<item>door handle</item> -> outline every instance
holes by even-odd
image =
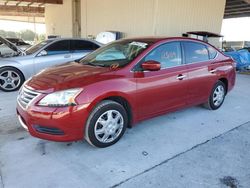
[[[213,74],[217,71],[215,69],[211,69],[209,72]]]
[[[183,75],[181,74],[177,76],[178,81],[179,80],[184,80],[182,79],[186,78],[186,75]]]

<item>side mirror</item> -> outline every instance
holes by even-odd
[[[161,68],[161,64],[160,63],[156,61],[150,60],[151,61],[147,61],[143,63],[142,63],[141,67],[142,65],[143,70],[152,71],[159,71]]]
[[[45,50],[43,50],[36,56],[41,57],[39,56],[44,56],[48,55],[47,51]]]

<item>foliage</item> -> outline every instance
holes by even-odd
[[[30,30],[22,30],[24,31],[20,31],[20,38],[21,38],[26,41],[34,41],[35,37],[36,37],[36,33]]]
[[[11,31],[0,30],[0,36],[2,37],[6,37],[21,38],[25,41],[37,41],[35,40],[41,41],[46,39],[46,35],[45,34],[41,34],[39,35],[31,30],[23,30],[19,32],[15,32]]]
[[[6,31],[2,30],[0,30],[0,36],[2,37],[6,37]]]

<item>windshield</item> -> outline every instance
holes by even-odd
[[[130,63],[133,60],[146,49],[150,46],[149,43],[135,41],[129,40],[121,41],[120,41],[112,43],[106,46],[99,49],[99,50],[95,51],[81,60],[80,63],[86,64],[94,66],[110,67],[111,66],[119,67],[123,67]]]
[[[28,55],[32,54],[36,52],[48,44],[54,41],[52,40],[47,40],[42,42],[41,42],[33,46],[32,46],[25,50],[26,54]]]

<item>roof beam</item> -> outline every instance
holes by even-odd
[[[250,5],[243,4],[240,4],[236,5],[226,5],[226,9],[237,8],[245,7],[249,7]]]
[[[250,0],[242,0],[248,4],[250,4]]]
[[[13,1],[17,1],[15,2],[20,3],[20,1],[23,2],[33,3],[48,4],[63,4],[63,0],[11,0]]]
[[[44,17],[44,13],[45,11],[44,7],[37,7],[21,6],[10,6],[0,5],[0,11],[2,16],[18,16],[35,17]]]
[[[227,0],[224,14],[224,18],[234,18],[241,17],[250,16],[250,0]]]
[[[237,8],[233,8],[227,9],[226,8],[225,13],[229,13],[243,11],[249,11],[250,9],[250,7],[241,7]]]

